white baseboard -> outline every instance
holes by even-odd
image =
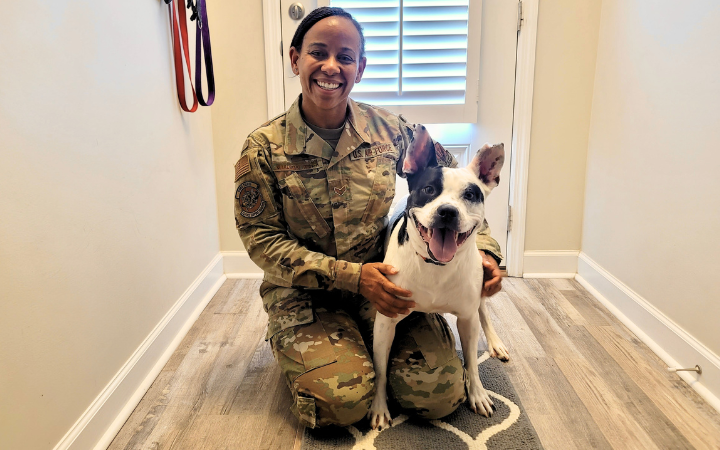
[[[577,272],[579,251],[571,250],[561,250],[557,251],[525,251],[523,257],[523,278],[573,278]]]
[[[228,251],[222,253],[224,264],[224,271],[227,278],[232,279],[239,278],[258,279],[263,277],[263,271],[256,265],[252,261],[246,251]]]
[[[698,392],[711,406],[720,412],[720,358],[700,342],[666,316],[645,299],[600,266],[582,251],[579,256],[577,280],[670,367],[693,367],[700,364],[702,371],[702,376],[692,372],[677,372],[680,376]]]
[[[573,279],[576,275],[576,273],[562,272],[556,273],[524,273],[522,278],[545,278],[566,279]]]
[[[214,258],[159,322],[125,364],[54,448],[54,450],[84,450],[91,449],[102,450],[106,449],[146,392],[207,304],[226,279],[223,273],[223,257],[218,253]]]
[[[578,251],[525,251],[524,256],[524,278],[574,278],[577,272]],[[222,252],[224,260],[224,268],[227,278],[262,278],[264,272],[251,261],[247,252],[243,251]]]

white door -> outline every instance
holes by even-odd
[[[435,139],[452,152],[461,165],[466,165],[475,153],[485,142],[496,143],[505,142],[506,160],[500,178],[500,184],[486,201],[486,216],[494,237],[503,249],[503,255],[507,255],[507,225],[509,197],[510,159],[512,135],[518,16],[518,0],[482,0],[482,6],[478,114],[476,123],[441,124],[425,124]],[[300,2],[305,9],[305,14],[318,6],[327,5],[330,0],[281,0],[281,14],[285,87],[285,108],[289,107],[301,92],[299,80],[292,72],[288,56],[289,45],[301,19],[293,20],[290,16],[290,6]],[[407,192],[406,180],[398,180],[397,198]],[[413,117],[404,114],[408,121],[413,122]],[[504,259],[501,265],[507,265]]]
[[[295,0],[281,0],[282,51],[283,59],[285,102],[285,110],[290,107],[295,100],[301,93],[301,87],[299,79],[293,72],[290,62],[289,53],[290,44],[296,30],[302,19],[309,12],[321,6],[328,6],[331,0],[303,0],[299,1]],[[298,19],[292,19],[290,11],[291,7],[298,4],[302,6],[304,11]]]

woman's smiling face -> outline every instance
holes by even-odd
[[[341,16],[331,16],[319,21],[308,30],[303,39],[301,49],[290,47],[290,56],[293,72],[299,76],[302,88],[302,110],[307,120],[314,125],[324,128],[338,128],[345,120],[348,96],[355,83],[360,81],[367,61],[361,55],[361,43],[360,34],[351,21]]]

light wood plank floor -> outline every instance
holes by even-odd
[[[720,449],[720,415],[675,374],[667,372],[664,363],[574,280],[534,280],[505,278],[503,291],[492,298],[489,307],[497,331],[511,351],[511,359],[505,368],[545,449]],[[289,411],[291,397],[264,337],[267,318],[258,295],[259,280],[227,280],[209,304],[109,447],[114,450],[123,449],[300,449],[302,429]]]

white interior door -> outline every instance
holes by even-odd
[[[517,38],[518,0],[482,0],[482,11],[478,105],[477,123],[445,124],[425,124],[434,138],[452,152],[462,166],[467,164],[475,153],[485,142],[505,144],[506,160],[502,171],[500,184],[486,201],[486,216],[494,237],[503,249],[503,255],[507,254],[508,211],[510,184],[510,160],[512,137]],[[301,18],[295,20],[290,17],[290,6],[296,3],[302,3],[306,14],[313,9],[328,4],[330,0],[304,0],[300,2],[289,0],[281,0],[281,12],[285,100],[285,108],[289,107],[301,92],[300,80],[292,73],[288,56],[289,45]],[[407,182],[398,179],[397,198],[407,192]],[[406,119],[413,123],[413,117],[406,115]]]
[[[518,0],[483,0],[480,55],[480,70],[477,123],[468,124],[426,124],[433,138],[451,150],[455,155],[461,165],[467,164],[475,153],[485,142],[505,144],[506,160],[500,176],[500,184],[486,200],[486,216],[493,236],[499,243],[504,255],[507,255],[508,212],[510,185],[510,160],[513,126],[513,117],[517,40]],[[506,265],[505,259],[500,265]],[[469,145],[469,151],[464,149]]]
[[[306,15],[311,11],[321,6],[328,6],[330,0],[281,0],[282,51],[283,59],[285,109],[289,108],[301,92],[301,85],[298,77],[292,71],[289,55],[289,47],[295,32],[302,19]],[[296,19],[291,17],[291,8],[295,5],[302,5],[304,13]]]

